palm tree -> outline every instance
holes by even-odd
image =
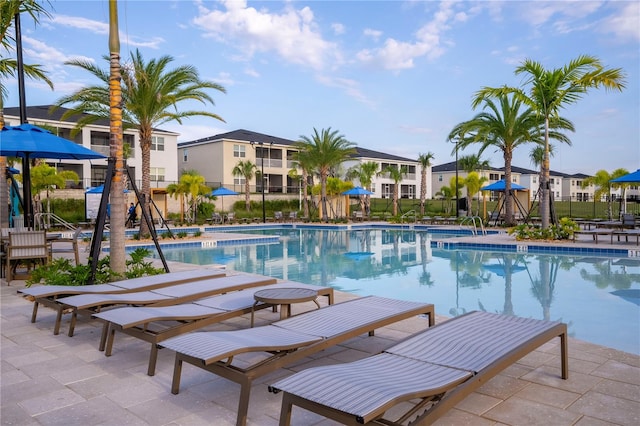
[[[109,54],[110,73],[108,78],[109,88],[108,98],[109,104],[108,108],[110,127],[110,157],[115,160],[113,176],[110,176],[112,182],[109,195],[113,208],[110,212],[110,223],[113,232],[110,232],[110,267],[119,274],[123,274],[126,269],[125,238],[125,208],[124,190],[125,186],[123,170],[125,166],[124,157],[123,127],[122,120],[122,95],[120,53],[119,28],[118,23],[117,4],[116,0],[110,0],[109,5]],[[92,275],[94,275],[97,259],[91,259]],[[145,220],[141,220],[141,229],[147,225]]]
[[[425,204],[427,189],[427,173],[428,169],[431,165],[431,161],[436,157],[432,152],[428,152],[419,154],[418,161],[421,166],[421,182],[420,205],[420,214],[423,215],[425,214]]]
[[[349,169],[346,174],[346,179],[349,180],[357,179],[362,187],[371,191],[371,185],[374,177],[378,171],[379,163],[372,161],[361,163]],[[370,212],[370,195],[361,196],[362,212]]]
[[[583,179],[581,186],[583,188],[593,185],[596,187],[594,193],[594,199],[600,199],[606,196],[607,204],[607,211],[608,219],[612,220],[613,215],[612,210],[612,204],[611,189],[619,187],[610,181],[614,179],[625,175],[629,173],[626,169],[620,168],[611,173],[610,173],[605,170],[600,170],[593,176]]]
[[[542,195],[540,202],[542,229],[548,229],[550,220],[549,163],[549,144],[551,127],[551,120],[559,117],[560,110],[570,104],[576,103],[590,89],[603,87],[607,90],[615,89],[621,91],[625,86],[625,75],[620,68],[608,69],[603,66],[598,58],[587,55],[581,55],[571,61],[562,68],[546,69],[538,62],[527,58],[515,71],[516,76],[522,73],[525,77],[522,88],[507,87],[495,88],[485,87],[476,93],[473,103],[474,107],[484,102],[487,97],[504,96],[510,94],[534,111],[544,122],[544,134],[543,145],[545,150],[543,160],[541,181]]]
[[[12,34],[10,30],[13,26],[15,17],[22,13],[27,13],[34,19],[35,25],[39,23],[40,15],[51,16],[41,3],[34,0],[1,0],[0,5],[0,108],[0,128],[4,126],[4,101],[7,91],[3,82],[7,78],[16,76],[18,71],[18,63],[16,59],[10,58],[10,52],[16,48],[16,36]],[[0,156],[0,175],[4,178],[0,179],[0,206],[7,206],[9,201],[7,181],[4,177],[8,163],[5,157]],[[23,71],[30,78],[44,81],[49,87],[54,88],[53,84],[39,65],[29,64],[23,64]],[[2,214],[0,218],[0,227],[5,228],[9,226],[8,215]]]
[[[296,151],[293,156],[294,163],[296,168],[300,168],[302,173],[301,177],[303,200],[303,215],[306,219],[310,217],[308,194],[309,188],[309,176],[312,176],[314,168],[314,158],[308,151]]]
[[[398,207],[399,193],[400,183],[407,174],[408,170],[406,166],[402,166],[399,168],[395,166],[388,166],[378,174],[384,175],[394,181],[393,202],[393,215],[396,216],[398,215]]]
[[[481,160],[480,156],[476,154],[471,154],[469,155],[460,157],[458,161],[458,167],[467,172],[467,176],[464,180],[464,185],[467,189],[466,201],[467,209],[467,216],[471,215],[472,205],[472,195],[479,191],[483,183],[487,181],[487,178],[481,177],[475,172],[483,170],[489,167],[489,163],[488,160]]]
[[[492,147],[502,151],[505,165],[505,222],[509,225],[513,225],[513,201],[511,195],[511,164],[514,150],[522,145],[541,141],[543,136],[543,122],[530,107],[521,112],[523,103],[514,96],[504,95],[498,95],[497,104],[491,96],[485,97],[483,109],[489,110],[480,113],[468,121],[457,124],[449,135],[449,140],[459,138],[456,144],[456,149],[463,148],[476,143],[482,144],[477,155],[482,154],[487,148]],[[558,117],[552,121],[552,131],[547,130],[549,136],[562,142],[570,144],[570,140],[563,134],[555,131],[556,128],[573,131],[573,124],[568,120]]]
[[[47,212],[50,213],[50,192],[52,192],[56,189],[65,189],[67,181],[79,182],[79,176],[74,172],[69,170],[58,172],[55,168],[50,166],[46,163],[42,162],[31,169],[31,180],[32,190],[35,195],[42,191],[46,191],[47,207]]]
[[[191,213],[188,220],[192,223],[196,223],[197,219],[197,215],[198,203],[201,196],[209,194],[212,190],[205,185],[205,178],[195,170],[187,170],[182,173],[178,184],[170,184],[167,188],[167,192],[177,198],[178,195],[183,195],[187,196],[187,202],[190,206],[189,209]]]
[[[464,185],[467,191],[466,197],[467,201],[467,209],[468,207],[467,215],[472,217],[472,198],[473,194],[477,194],[481,188],[487,180],[487,177],[482,177],[476,172],[472,170],[464,179]],[[479,209],[479,196],[478,198],[478,211]]]
[[[122,67],[123,85],[123,112],[124,122],[136,127],[139,132],[142,157],[142,188],[143,200],[139,200],[142,209],[146,209],[146,199],[150,199],[150,157],[152,134],[154,128],[171,121],[182,123],[183,118],[195,116],[206,116],[225,122],[222,118],[216,114],[206,111],[198,111],[179,108],[183,101],[197,101],[214,105],[214,101],[205,90],[211,89],[226,93],[225,89],[217,83],[201,80],[197,71],[193,66],[185,65],[169,70],[168,66],[174,59],[170,56],[166,56],[146,62],[138,50],[131,53],[131,65]],[[62,115],[63,119],[82,113],[87,114],[77,122],[77,127],[80,128],[100,118],[105,118],[109,110],[108,77],[104,71],[91,62],[84,60],[70,60],[66,64],[81,68],[95,75],[104,84],[84,88],[59,100],[57,106],[70,104],[74,106]],[[141,234],[147,232],[146,225],[140,229]]]
[[[355,153],[355,144],[346,140],[337,130],[333,131],[330,128],[324,129],[320,132],[314,128],[314,134],[310,137],[304,136],[300,136],[300,140],[296,143],[298,150],[313,159],[314,168],[320,177],[321,185],[322,221],[328,222],[327,199],[327,179],[331,169],[338,166]]]
[[[236,165],[232,170],[233,176],[239,177],[243,177],[245,181],[245,199],[246,211],[249,212],[250,210],[250,183],[253,178],[259,173],[255,164],[249,161],[239,161]]]

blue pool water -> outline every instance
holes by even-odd
[[[548,255],[466,250],[445,250],[432,247],[432,235],[426,231],[373,229],[360,230],[280,229],[261,232],[280,235],[280,243],[229,246],[209,249],[199,247],[162,250],[167,260],[201,265],[224,264],[230,269],[266,275],[306,283],[323,285],[360,295],[374,295],[433,303],[438,314],[452,316],[475,310],[479,310],[566,322],[571,336],[576,338],[640,355],[640,259],[595,257],[579,255]]]

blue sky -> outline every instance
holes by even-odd
[[[601,169],[610,171],[622,167],[632,171],[640,167],[640,1],[474,1],[470,2],[406,1],[143,1],[119,0],[122,59],[126,62],[131,51],[139,48],[146,60],[170,54],[176,65],[195,65],[203,79],[215,81],[227,88],[227,94],[212,92],[216,105],[207,108],[224,118],[226,123],[207,118],[193,118],[161,127],[180,133],[181,142],[242,128],[293,140],[329,126],[360,146],[411,158],[430,151],[435,154],[435,164],[452,161],[451,146],[445,142],[449,131],[458,123],[474,116],[470,98],[483,86],[520,85],[521,79],[513,71],[526,57],[542,63],[546,68],[561,67],[582,53],[598,57],[607,67],[624,69],[628,87],[622,92],[592,91],[576,104],[570,105],[561,113],[575,124],[576,132],[570,134],[573,146],[557,146],[550,167],[557,171],[592,174]],[[64,60],[87,58],[108,69],[101,57],[108,53],[108,1],[52,1],[52,20],[45,19],[36,28],[27,16],[22,20],[24,62],[42,64],[50,73],[56,91],[27,79],[26,99],[29,105],[50,104],[69,92],[94,82],[89,74],[64,65]],[[514,155],[514,165],[532,169],[528,148],[524,146]],[[17,85],[9,80],[6,106],[18,106]],[[501,153],[486,151],[483,157],[498,168],[504,165]],[[472,148],[459,155],[476,153]]]

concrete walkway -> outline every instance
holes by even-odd
[[[172,396],[170,389],[173,366],[173,352],[160,350],[156,376],[146,376],[149,347],[147,343],[119,334],[113,355],[107,358],[97,349],[102,324],[81,317],[73,338],[66,335],[67,319],[59,336],[52,335],[54,312],[42,307],[35,325],[30,322],[32,304],[15,293],[25,285],[23,281],[12,281],[10,286],[2,279],[0,295],[1,425],[234,425],[240,388],[233,383],[188,365],[184,366],[181,393]],[[437,425],[640,425],[640,356],[570,339],[570,376],[567,381],[559,378],[559,348],[554,340],[522,359],[486,384],[439,420]],[[361,336],[254,382],[249,410],[249,425],[278,425],[281,396],[268,393],[267,385],[288,374],[312,366],[356,360],[384,349],[400,339],[428,326],[425,318],[413,318],[378,331],[374,337]],[[294,425],[329,425],[333,422],[296,408],[293,417]],[[217,330],[248,327],[249,317],[243,317],[208,328]],[[263,309],[257,316],[258,324],[276,320],[279,314]],[[294,305],[294,313],[315,308],[312,303]],[[171,263],[171,270],[188,269],[194,266]],[[337,301],[356,296],[338,292]],[[436,322],[447,320],[437,316]]]

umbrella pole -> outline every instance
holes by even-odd
[[[30,161],[28,153],[25,153],[25,158],[24,156],[22,160],[23,176],[23,193],[24,223],[25,227],[29,228],[33,228],[33,209],[31,188],[30,165]]]

